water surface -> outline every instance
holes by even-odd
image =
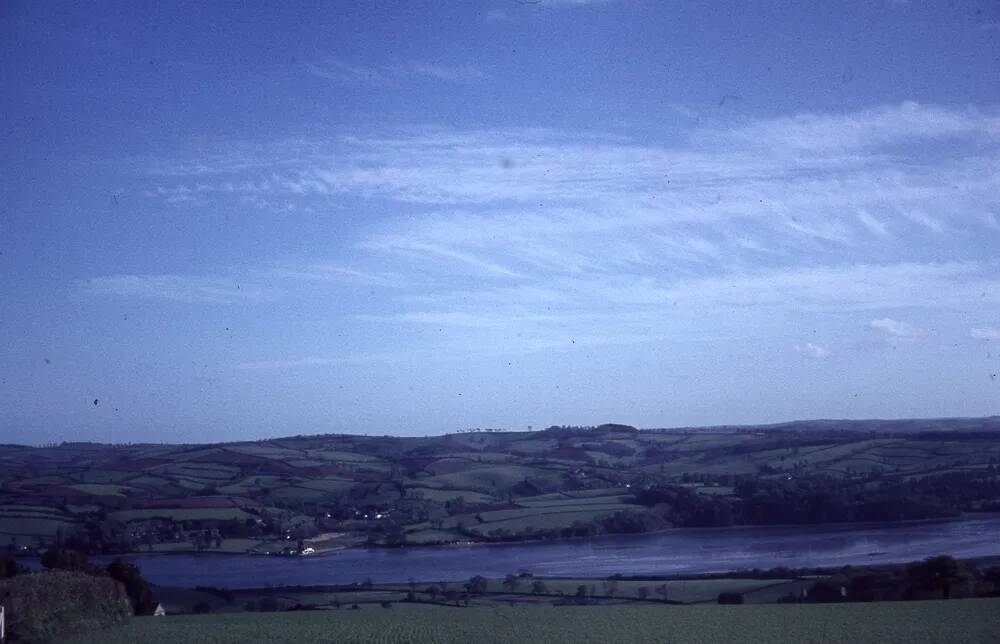
[[[493,577],[524,571],[541,576],[607,576],[611,575],[703,573],[782,566],[799,568],[905,562],[941,554],[965,558],[1000,555],[1000,515],[970,520],[866,526],[791,526],[691,529],[675,530],[651,535],[611,536],[583,540],[503,545],[465,545],[380,549],[352,548],[327,555],[310,557],[277,557],[230,555],[134,555],[127,558],[141,566],[146,577],[156,584],[189,587],[200,585],[236,588],[287,585],[348,584],[369,578],[378,583],[407,581],[410,577],[420,580],[462,580],[478,574]]]

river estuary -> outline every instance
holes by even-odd
[[[279,557],[201,554],[197,555],[134,555],[127,558],[141,566],[145,576],[156,584],[191,587],[200,585],[234,588],[291,585],[348,584],[369,578],[378,583],[418,580],[462,580],[478,574],[494,578],[514,572],[527,572],[541,576],[574,576],[601,577],[616,574],[687,574],[776,567],[819,567],[904,562],[944,553],[963,558],[1000,555],[1000,516],[991,515],[981,518],[942,522],[893,524],[873,526],[796,526],[684,529],[648,535],[610,536],[581,540],[500,545],[458,545],[383,549],[351,548],[323,556]]]

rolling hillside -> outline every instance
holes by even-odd
[[[913,421],[804,421],[766,427],[715,427],[636,431],[633,427],[556,427],[534,432],[469,432],[422,438],[335,435],[301,436],[244,443],[138,446],[65,443],[53,447],[0,446],[0,544],[23,550],[71,539],[92,551],[203,550],[297,554],[364,542],[392,545],[571,536],[595,530],[632,533],[667,526],[761,521],[751,501],[763,495],[796,494],[795,498],[833,488],[922,502],[928,517],[940,515],[940,509],[994,509],[997,464],[1000,463],[1000,418]],[[847,520],[867,516],[859,509],[826,513],[816,520]],[[950,497],[922,482],[944,481]],[[925,508],[936,499],[938,515]]]

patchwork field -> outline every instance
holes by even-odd
[[[610,532],[642,532],[671,526],[928,518],[950,511],[1000,510],[1000,418],[913,421],[809,421],[769,427],[729,427],[640,431],[626,426],[557,427],[535,432],[477,432],[418,438],[339,435],[301,436],[255,442],[209,445],[108,445],[73,443],[43,447],[0,445],[0,546],[40,548],[62,536],[78,535],[87,549],[177,551],[238,548],[259,551],[264,544],[284,539],[297,549],[324,547],[309,540],[332,531],[353,536],[338,545],[365,542],[392,545],[555,538]],[[697,499],[640,499],[641,491],[664,486],[692,492]],[[810,495],[825,494],[842,487],[841,497],[819,509]],[[802,498],[797,513],[781,517],[790,490]],[[908,491],[933,478],[936,482],[913,494]],[[903,504],[882,495],[910,495]],[[772,500],[757,504],[765,487]]]

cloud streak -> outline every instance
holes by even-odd
[[[487,346],[529,350],[579,343],[639,342],[674,337],[715,338],[734,316],[758,324],[777,315],[849,315],[859,336],[866,327],[892,338],[913,338],[921,331],[886,314],[899,310],[978,312],[999,302],[1000,281],[995,260],[980,252],[941,253],[942,240],[982,240],[997,236],[996,214],[1000,209],[1000,141],[997,110],[900,104],[843,114],[809,114],[700,129],[668,145],[601,134],[532,129],[462,131],[428,126],[324,140],[296,139],[265,145],[240,144],[193,159],[147,164],[150,200],[186,196],[222,201],[258,199],[269,212],[281,203],[318,213],[351,198],[405,214],[370,221],[352,245],[302,265],[248,270],[289,297],[341,297],[352,289],[386,288],[378,309],[353,319],[420,334],[432,327],[448,329],[454,347]],[[232,293],[207,293],[198,282],[181,287],[163,275],[147,287],[112,281],[96,289],[128,297],[158,291],[166,299],[227,299]],[[829,348],[785,337],[781,345],[818,360],[830,356]],[[344,67],[336,73],[361,78],[368,70]]]
[[[996,327],[980,327],[971,329],[970,333],[973,338],[987,340],[1000,340],[1000,328]]]
[[[404,82],[423,81],[432,81],[450,84],[466,84],[484,80],[488,77],[483,71],[473,65],[453,65],[424,61],[414,61],[392,65],[370,66],[351,63],[331,56],[318,61],[305,63],[305,69],[312,76],[340,84],[391,87]]]
[[[804,345],[798,345],[795,347],[798,352],[803,355],[810,358],[821,360],[829,358],[831,354],[830,350],[821,346],[811,343],[807,343]]]
[[[168,274],[169,275],[116,275],[96,277],[80,283],[78,289],[82,294],[95,297],[113,297],[161,300],[191,304],[232,304],[249,301],[258,301],[266,298],[266,293],[261,287],[251,284],[242,284],[237,280],[227,278]]]
[[[913,337],[919,334],[919,330],[911,324],[890,318],[880,318],[871,321],[869,324],[870,327],[891,336],[903,338],[909,337]]]

